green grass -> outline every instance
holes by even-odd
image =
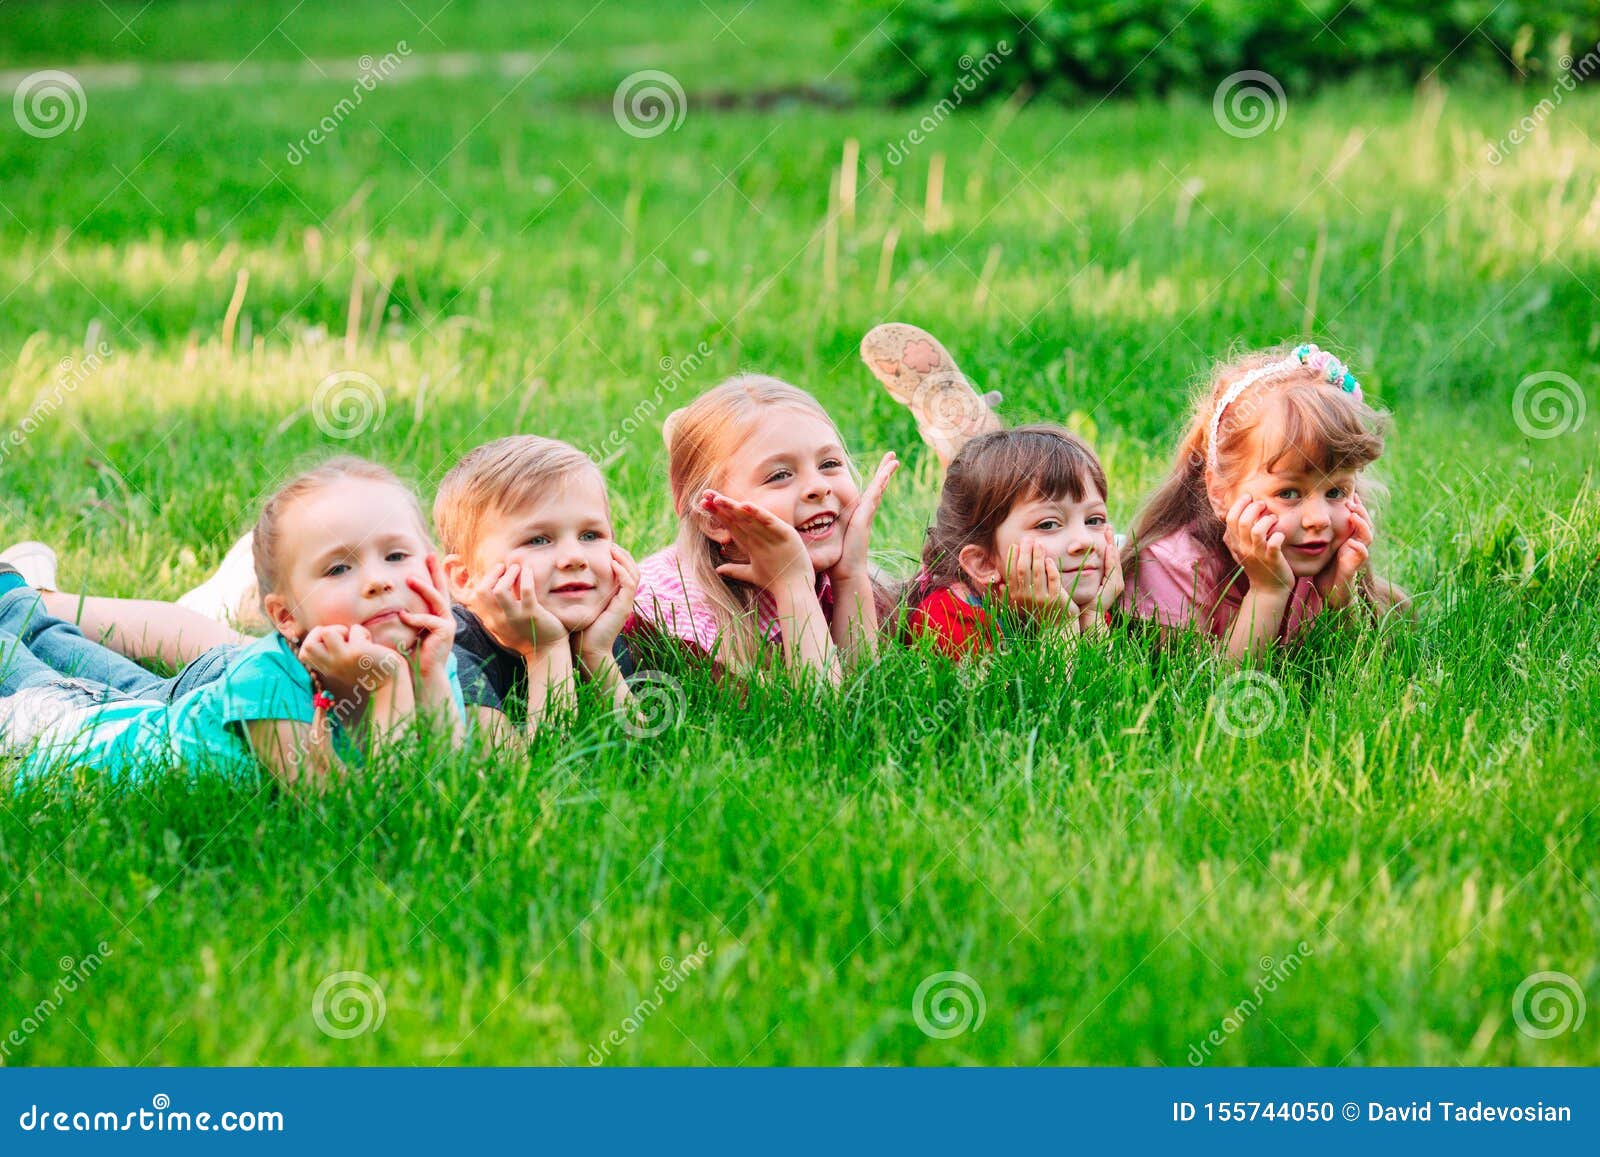
[[[1595,400],[1599,97],[1572,96],[1500,167],[1483,155],[1544,93],[1511,89],[1415,97],[1348,88],[1291,105],[1280,130],[1242,141],[1219,131],[1207,100],[990,110],[946,122],[900,166],[883,159],[927,110],[716,110],[697,93],[765,83],[760,59],[707,41],[701,14],[640,28],[606,7],[614,56],[558,51],[554,77],[421,75],[381,86],[298,166],[284,152],[350,91],[350,79],[195,86],[158,70],[125,87],[89,84],[82,128],[51,140],[0,132],[0,430],[31,429],[0,461],[0,530],[58,544],[66,582],[109,593],[172,597],[208,572],[269,490],[307,456],[349,449],[397,464],[426,489],[471,444],[520,429],[598,444],[703,342],[711,353],[666,405],[740,367],[772,371],[816,392],[864,462],[892,447],[910,459],[879,522],[882,560],[906,569],[937,492],[912,424],[854,360],[860,333],[887,317],[917,321],[943,337],[984,385],[1005,390],[1007,418],[1069,420],[1102,451],[1121,525],[1161,474],[1195,375],[1229,347],[1310,336],[1344,354],[1394,418],[1378,562],[1419,597],[1416,624],[1358,636],[1325,630],[1271,667],[1282,706],[1260,737],[1232,738],[1218,720],[1243,702],[1225,666],[1119,635],[1107,648],[1012,654],[964,671],[898,651],[832,696],[760,684],[747,699],[689,678],[679,726],[641,741],[594,717],[515,763],[419,758],[335,798],[307,800],[213,783],[22,793],[0,805],[0,1041],[56,990],[63,959],[109,946],[101,967],[8,1050],[7,1063],[583,1063],[700,941],[711,954],[610,1056],[621,1063],[1182,1063],[1260,984],[1263,957],[1304,959],[1210,1055],[1215,1064],[1597,1063],[1600,1017],[1545,1040],[1517,1031],[1512,994],[1530,973],[1562,971],[1600,1000],[1600,820],[1593,712],[1600,695],[1595,416],[1551,439],[1520,430],[1512,397],[1527,374],[1559,370]],[[138,21],[148,52],[97,33],[80,42],[4,6],[8,67],[95,58],[238,59],[255,39],[251,14],[224,41],[202,37],[195,6],[157,6]],[[643,554],[671,535],[657,414],[607,467],[623,541]],[[616,127],[607,94],[627,73],[700,52],[728,67],[681,67],[689,107],[678,131],[638,140]],[[307,411],[319,380],[340,369],[370,374],[386,391],[383,422],[350,443],[324,437]],[[319,983],[342,970],[372,976],[386,999],[382,1026],[346,1040],[319,1031],[311,1010]],[[964,971],[983,989],[983,1025],[946,1040],[922,1032],[911,1013],[918,984],[943,971]],[[361,33],[323,17],[302,44],[317,59],[375,51],[405,30],[375,14]],[[497,24],[460,0],[448,50],[521,51],[545,32]],[[115,352],[55,406],[38,409],[93,325]],[[855,218],[829,226],[835,168],[849,138],[864,158]],[[820,80],[843,54],[808,30],[784,77]],[[778,43],[796,22],[751,8],[735,26],[751,42]],[[947,163],[941,228],[925,228],[925,182],[935,152]],[[219,336],[240,269],[250,280],[231,348]],[[362,338],[347,356],[346,315],[359,276]],[[61,20],[97,22],[93,7],[60,5]]]

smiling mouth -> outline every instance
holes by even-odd
[[[1315,541],[1306,543],[1296,544],[1290,548],[1308,554],[1319,554],[1331,544],[1326,541]]]
[[[372,627],[382,625],[386,623],[399,621],[399,612],[395,610],[388,610],[373,616],[364,621],[362,625],[370,630]]]
[[[804,539],[820,540],[830,534],[837,520],[837,514],[831,513],[824,513],[815,516],[805,522],[798,525],[797,529]]]
[[[589,593],[595,589],[594,584],[574,583],[568,583],[552,588],[552,594],[565,595],[579,595]]]

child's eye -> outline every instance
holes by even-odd
[[[532,546],[538,546],[547,545],[550,541],[548,537],[543,535],[533,535],[527,541],[525,545]]]
[[[1287,501],[1292,501],[1297,500],[1300,496],[1298,489],[1292,488],[1286,488],[1276,493],[1275,497]]]
[[[1330,488],[1327,492],[1326,497],[1330,500],[1336,501],[1345,498],[1347,495],[1345,488],[1336,486]]]
[[[1036,530],[1049,531],[1061,528],[1063,524],[1058,520],[1051,518],[1047,518],[1041,520],[1035,527]]]
[[[828,470],[833,470],[842,469],[844,464],[839,459],[830,458],[821,463],[821,469]]]
[[[401,562],[410,557],[408,552],[399,550],[389,552],[385,560],[392,563]]]
[[[580,541],[587,542],[592,542],[601,540],[602,536],[601,532],[591,530],[580,533]]]
[[[324,577],[338,577],[349,571],[350,567],[345,563],[331,565],[324,573]]]
[[[1107,522],[1107,516],[1102,514],[1090,515],[1086,520],[1086,524],[1090,526],[1104,526]]]
[[[764,480],[764,484],[770,484],[781,481],[785,481],[792,476],[792,472],[786,469],[780,469],[772,473]]]

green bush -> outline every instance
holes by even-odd
[[[1297,92],[1358,71],[1409,82],[1432,73],[1558,74],[1561,56],[1589,52],[1600,37],[1600,12],[1590,0],[1325,0],[1199,0],[1087,0],[1071,4],[1046,0],[907,0],[898,6],[863,2],[853,34],[874,44],[864,57],[864,84],[869,95],[897,103],[943,98],[959,87],[965,102],[1010,94],[1021,87],[1052,96],[1212,91],[1223,78],[1243,70],[1261,70]]]

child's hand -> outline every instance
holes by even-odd
[[[1325,568],[1316,576],[1314,583],[1326,606],[1332,608],[1347,606],[1355,596],[1356,581],[1368,562],[1373,536],[1371,517],[1358,494],[1353,494],[1349,506],[1349,535]]]
[[[391,681],[407,670],[405,659],[399,652],[374,641],[365,627],[354,626],[319,626],[308,633],[300,648],[299,657],[304,666],[338,689],[364,687],[370,690],[377,684]]]
[[[1271,514],[1266,504],[1244,494],[1235,502],[1226,519],[1224,544],[1243,569],[1253,590],[1288,594],[1295,586],[1295,575],[1282,551],[1285,535],[1276,529],[1276,516]]]
[[[593,622],[579,633],[579,654],[585,658],[609,656],[614,643],[632,613],[640,578],[639,567],[628,552],[614,543],[611,548],[615,586],[610,599]]]
[[[417,659],[419,678],[426,681],[445,677],[456,630],[454,618],[450,612],[448,599],[443,593],[447,585],[438,557],[431,553],[426,558],[429,580],[408,578],[408,586],[424,600],[424,612],[400,612],[399,619],[419,634],[411,652]]]
[[[737,502],[708,489],[702,497],[701,508],[720,526],[731,534],[735,543],[745,555],[745,561],[726,562],[716,567],[717,573],[732,580],[751,584],[763,590],[775,593],[788,584],[814,586],[815,576],[805,544],[796,528],[765,509],[748,502]]]
[[[473,588],[465,604],[479,619],[496,644],[525,658],[545,652],[568,639],[570,633],[553,612],[539,603],[531,576],[526,579],[519,564],[501,564],[492,567]]]
[[[1009,553],[1004,569],[1000,593],[1007,602],[1036,618],[1054,619],[1074,610],[1072,599],[1062,580],[1058,563],[1041,543],[1030,537],[1024,537],[1018,547]]]
[[[851,508],[841,514],[844,521],[842,554],[829,573],[836,585],[868,577],[868,547],[873,522],[888,483],[900,466],[895,454],[891,451],[884,456],[875,474]]]
[[[1104,541],[1102,557],[1103,576],[1101,585],[1092,603],[1099,611],[1110,611],[1120,599],[1125,588],[1120,552],[1116,546],[1113,526],[1108,522],[1104,529]]]

